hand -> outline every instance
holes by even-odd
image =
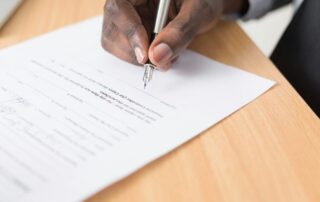
[[[156,16],[158,0],[106,0],[105,8],[102,39],[102,45],[104,49],[121,59],[134,64],[143,64],[149,59],[161,70],[167,70],[182,50],[186,48],[195,36],[213,27],[223,14],[235,12],[241,12],[248,5],[248,0],[172,0],[169,12],[169,24],[160,32],[150,46],[148,37],[152,32]]]

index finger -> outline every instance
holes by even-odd
[[[136,55],[138,62],[142,64],[146,61],[147,57],[147,53],[149,45],[148,40],[148,36],[146,31],[142,23],[141,19],[136,10],[134,6],[142,3],[146,0],[109,0],[105,8],[105,17],[110,19],[117,27],[122,34],[127,38],[132,48]]]

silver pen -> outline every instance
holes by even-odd
[[[161,31],[166,24],[168,18],[168,14],[171,1],[172,0],[160,0],[158,6],[156,20],[154,30],[150,38],[150,45],[152,42],[160,31]],[[147,85],[152,79],[153,73],[156,67],[154,64],[153,65],[149,59],[146,64],[144,66],[145,70],[143,78],[144,86],[145,89]]]

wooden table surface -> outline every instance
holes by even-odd
[[[127,202],[135,201],[139,202],[190,201],[194,202],[203,201],[213,202],[234,201],[266,201],[274,202],[279,201],[298,202],[309,201],[320,202],[320,121],[274,66],[257,48],[236,24],[224,22],[208,33],[199,37],[192,43],[191,48],[212,58],[273,80],[277,81],[277,85],[264,95],[176,150],[145,167],[136,173],[93,196],[89,201],[94,202],[110,201],[115,202]],[[0,32],[0,48],[6,47],[55,29],[102,13],[104,0],[26,0],[15,15]]]

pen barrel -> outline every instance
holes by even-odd
[[[168,15],[169,10],[171,1],[169,0],[160,0],[157,12],[157,15],[154,29],[154,33],[159,33],[163,28],[166,24],[167,23]]]
[[[149,43],[151,46],[152,41],[153,42],[157,35],[157,33],[152,33],[149,39]],[[148,59],[146,63],[147,64],[152,64],[150,60]]]
[[[171,0],[160,0],[158,7],[157,12],[156,20],[154,30],[149,39],[149,44],[151,45],[152,41],[153,42],[157,35],[163,28],[166,25],[168,17],[168,14],[170,6]],[[153,65],[149,59],[148,60],[146,63],[147,64],[151,64]]]
[[[149,42],[150,46],[152,42],[153,42],[157,35],[157,33],[153,33],[150,35]]]

